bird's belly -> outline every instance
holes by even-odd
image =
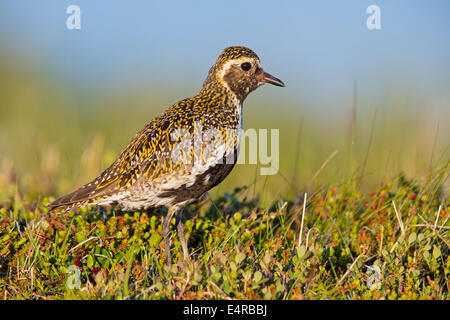
[[[144,177],[125,190],[109,197],[97,201],[92,204],[101,205],[111,205],[124,210],[144,210],[157,207],[181,206],[191,203],[199,198],[206,192],[224,180],[227,175],[231,172],[237,160],[238,151],[238,147],[227,148],[225,145],[220,145],[212,152],[206,161],[198,161],[191,164],[187,164],[178,170],[173,172],[167,172],[154,180],[148,180]],[[227,152],[230,148],[232,152]]]
[[[171,185],[167,188],[163,188],[162,192],[157,196],[160,200],[165,202],[167,199],[174,204],[180,205],[184,205],[194,201],[201,197],[206,192],[224,180],[225,178],[230,172],[234,166],[234,164],[221,163],[211,166],[204,171],[196,173],[190,176],[187,182],[178,183],[178,185]]]
[[[184,179],[176,178],[163,181],[159,184],[155,181],[146,183],[131,189],[126,192],[102,200],[98,205],[113,205],[124,210],[144,210],[162,206],[166,207],[175,205],[179,206],[183,206],[199,199],[202,195],[225,179],[232,169],[235,164],[217,164],[200,173],[190,175]]]

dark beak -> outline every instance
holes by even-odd
[[[266,72],[263,73],[262,82],[264,83],[268,83],[277,86],[281,87],[285,87],[285,84],[279,79],[273,76]]]

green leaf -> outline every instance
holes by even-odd
[[[222,274],[219,272],[215,272],[217,273],[213,273],[212,278],[213,276],[214,281],[217,282],[222,278]]]
[[[232,292],[232,288],[228,282],[224,282],[223,285],[223,291],[228,294]]]
[[[259,271],[257,271],[255,272],[253,277],[255,282],[259,282],[262,278],[262,273]]]
[[[154,247],[157,247],[159,245],[163,238],[158,232],[154,232],[151,236],[149,240],[149,244]]]
[[[150,228],[153,230],[157,229],[156,228],[156,223],[157,219],[156,216],[152,216],[150,219]]]
[[[283,284],[282,284],[280,280],[279,279],[276,283],[276,292],[279,293],[283,291],[285,289]]]
[[[75,236],[77,242],[80,243],[85,240],[85,236],[83,232],[77,232]]]
[[[408,239],[408,243],[411,244],[415,242],[417,238],[417,236],[415,232],[414,232],[412,233],[411,233]]]
[[[267,253],[264,257],[264,262],[266,265],[267,266],[269,265],[272,259],[272,257]]]
[[[244,253],[240,252],[236,255],[235,259],[236,263],[236,264],[240,264],[246,257],[246,255]]]
[[[435,245],[433,247],[433,256],[436,260],[437,259],[441,256],[441,252],[439,248]]]
[[[92,255],[89,255],[87,259],[87,267],[90,268],[92,267],[94,263],[94,259],[93,259]]]
[[[306,251],[306,247],[303,245],[301,245],[301,246],[297,248],[297,254],[299,258],[303,257],[305,255]]]
[[[424,238],[424,234],[423,233],[419,233],[418,237],[417,238],[419,242],[422,242]]]

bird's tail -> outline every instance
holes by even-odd
[[[90,183],[68,194],[63,196],[52,202],[47,206],[50,211],[59,211],[64,212],[69,211],[73,209],[78,208],[89,205],[93,200],[92,193],[91,193],[94,188]]]

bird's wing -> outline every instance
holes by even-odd
[[[126,190],[137,178],[145,174],[150,180],[172,165],[170,157],[170,151],[175,142],[171,141],[170,133],[174,127],[180,124],[186,125],[187,118],[191,121],[196,119],[196,115],[191,113],[170,112],[166,112],[146,125],[144,129],[138,132],[112,165],[101,173],[97,178],[76,190],[54,201],[48,206],[50,210],[57,209],[68,210],[74,207],[83,206],[113,194],[122,190]],[[185,126],[193,130],[189,126]]]

